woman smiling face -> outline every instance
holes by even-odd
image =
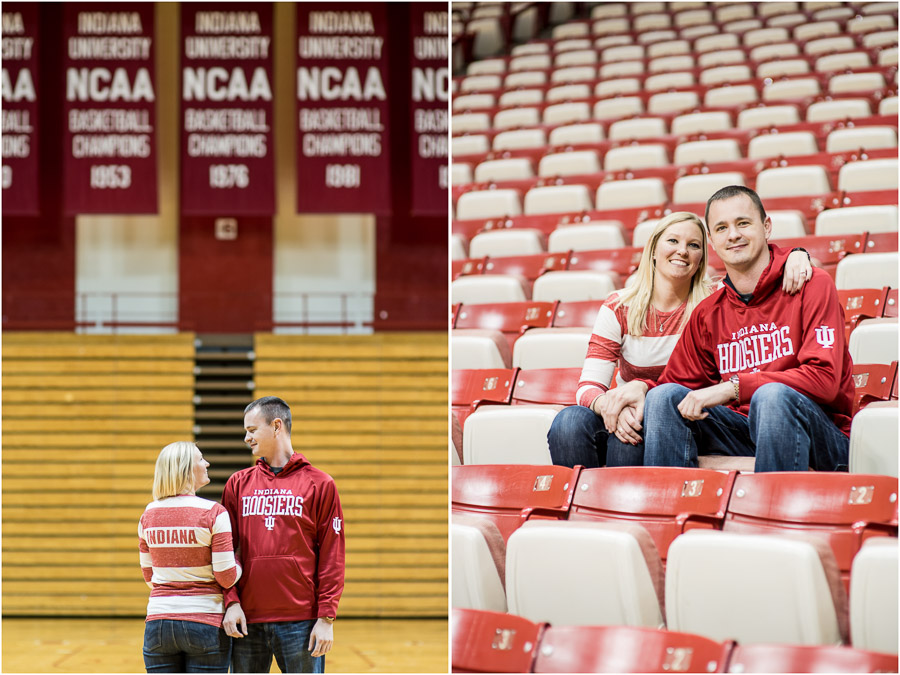
[[[652,257],[655,264],[656,273],[674,282],[685,281],[689,282],[697,271],[703,256],[704,237],[702,231],[698,225],[691,221],[681,221],[668,226],[659,237]]]
[[[201,451],[195,446],[193,453],[192,473],[193,479],[193,487],[194,491],[208,484],[210,481],[207,470],[210,465],[203,457]]]

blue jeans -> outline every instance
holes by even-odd
[[[317,620],[289,622],[247,623],[248,636],[233,639],[232,673],[269,673],[273,654],[282,673],[324,673],[325,655],[313,658],[308,647],[311,631]]]
[[[221,628],[199,622],[178,620],[160,619],[145,623],[145,632],[143,648],[143,656],[147,672],[189,673],[196,672],[212,672],[227,673],[231,655],[231,639]]]
[[[608,466],[639,466],[644,464],[644,444],[630,445],[622,442],[613,434],[608,433],[601,418],[587,407],[578,405],[565,408],[557,414],[548,433],[548,441],[553,464],[571,467],[579,464],[589,468]]]
[[[691,390],[681,385],[669,383],[652,388],[647,394],[644,411],[645,441],[645,464],[649,466],[673,466],[698,467],[698,454],[714,454],[756,457],[755,472],[788,471],[805,471],[812,468],[818,471],[847,471],[850,441],[815,402],[786,385],[778,383],[768,383],[756,390],[751,399],[749,418],[722,405],[707,409],[709,417],[698,421],[689,421],[682,417],[676,407]]]

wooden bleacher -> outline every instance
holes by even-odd
[[[142,616],[145,612],[148,590],[141,577],[137,549],[137,522],[151,495],[154,464],[161,447],[176,440],[192,440],[194,336],[188,333],[168,336],[92,336],[67,333],[3,333],[3,409],[3,615],[8,616]]]
[[[294,448],[336,479],[344,510],[347,541],[346,585],[339,612],[343,616],[447,616],[448,390],[446,333],[386,333],[367,336],[299,336],[256,334],[255,396],[277,395],[286,400],[292,408],[292,439]]]

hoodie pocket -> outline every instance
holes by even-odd
[[[291,556],[269,556],[253,558],[244,574],[248,578],[241,592],[241,602],[249,613],[270,615],[282,612],[295,613],[299,609],[309,607],[313,600],[313,580],[305,577],[301,572],[297,561]]]

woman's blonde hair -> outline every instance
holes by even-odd
[[[193,489],[193,467],[195,444],[191,442],[181,441],[169,444],[162,449],[156,462],[153,485],[153,499],[157,500],[186,493]]]
[[[655,283],[655,263],[653,259],[659,240],[666,229],[671,225],[682,222],[692,222],[697,226],[701,234],[701,258],[699,266],[692,278],[685,311],[679,329],[682,329],[696,305],[710,294],[712,287],[706,280],[708,257],[706,229],[697,215],[687,212],[675,212],[664,217],[658,221],[643,251],[634,283],[620,293],[617,305],[624,305],[628,307],[627,326],[629,335],[640,337],[648,331],[647,321]]]

